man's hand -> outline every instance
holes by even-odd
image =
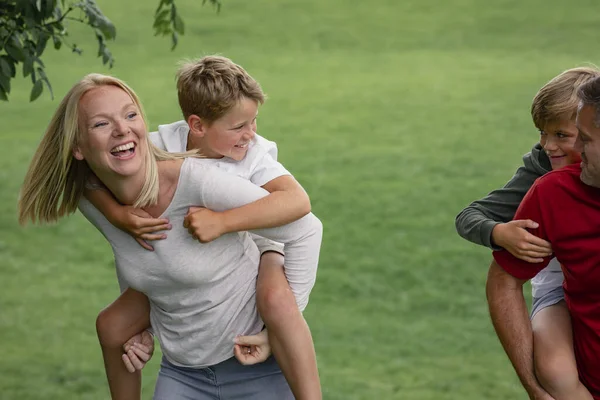
[[[244,365],[252,365],[263,362],[271,355],[271,348],[268,339],[268,334],[266,329],[255,335],[249,336],[239,336],[234,339],[234,355],[239,362]]]
[[[509,222],[496,225],[492,231],[492,239],[495,244],[507,250],[515,257],[530,263],[538,263],[542,262],[544,257],[549,257],[552,253],[552,249],[550,243],[528,232],[525,228],[533,229],[537,228],[538,224],[531,220],[516,220]]]
[[[190,207],[184,221],[184,228],[187,228],[190,234],[195,238],[202,243],[207,243],[216,239],[227,232],[225,225],[225,219],[222,213],[212,211],[202,207]]]
[[[128,371],[132,373],[137,370],[141,371],[146,364],[152,357],[154,349],[154,339],[152,334],[148,330],[144,330],[143,332],[134,336],[127,341],[123,347],[124,353],[122,356],[123,361]]]
[[[118,215],[114,216],[110,222],[114,225],[132,236],[141,246],[150,251],[155,249],[145,241],[150,240],[162,240],[168,236],[164,233],[156,233],[160,231],[170,230],[171,226],[168,219],[164,218],[154,218],[149,214],[143,210],[129,206],[122,206]]]

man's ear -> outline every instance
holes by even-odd
[[[187,118],[187,122],[190,129],[190,134],[200,137],[204,137],[207,128],[207,124],[198,116],[193,114]]]
[[[75,145],[72,151],[73,157],[78,160],[80,161],[84,160],[84,157],[79,146],[77,145]]]

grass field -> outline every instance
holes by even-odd
[[[352,2],[339,0],[271,1],[225,0],[219,16],[196,0],[177,0],[187,28],[178,48],[171,53],[169,39],[152,37],[152,16],[158,1],[127,2],[103,0],[98,3],[118,28],[117,42],[110,44],[117,63],[111,71],[101,66],[91,33],[73,26],[71,39],[86,50],[83,56],[48,49],[44,60],[57,97],[52,101],[46,93],[35,103],[28,103],[30,82],[22,79],[14,82],[9,104],[0,104],[2,131],[0,138],[0,399],[104,399],[109,397],[93,323],[99,310],[118,295],[111,250],[100,234],[78,214],[52,226],[19,228],[16,219],[16,198],[30,158],[58,101],[76,80],[92,71],[114,74],[131,84],[143,101],[152,127],[180,119],[173,82],[177,60],[216,52],[233,58],[259,80],[270,98],[260,112],[259,133],[279,143],[281,161],[294,173],[311,195],[313,210],[324,222],[325,232],[319,275],[306,315],[314,335],[326,400],[398,399],[433,400],[523,399],[527,398],[497,340],[487,314],[484,285],[491,253],[461,240],[454,231],[454,216],[470,201],[505,183],[538,137],[529,117],[530,100],[541,85],[564,69],[588,62],[598,63],[598,24],[600,10],[592,0],[477,1],[389,0]],[[158,353],[144,372],[144,398],[151,398],[160,357]]]

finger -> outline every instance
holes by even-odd
[[[152,251],[155,249],[150,245],[140,238],[135,238],[136,242],[141,245],[141,246],[147,250]]]
[[[235,343],[239,345],[250,346],[252,345],[259,346],[265,343],[264,339],[257,335],[252,335],[248,336],[238,336],[234,339],[234,343]]]
[[[158,226],[163,226],[170,225],[168,219],[143,218],[139,218],[136,222],[136,224],[139,229]]]
[[[126,369],[129,371],[127,372],[133,373],[135,372],[135,368],[131,362],[127,354],[123,354],[122,356],[123,364],[124,362]]]
[[[203,207],[189,207],[187,215],[189,215],[193,213],[201,210],[205,208]]]
[[[547,248],[532,244],[527,244],[523,246],[523,247],[520,251],[525,254],[526,253],[535,253],[544,254],[544,256],[552,255],[552,251]]]
[[[515,224],[515,225],[520,227],[523,228],[535,229],[539,227],[539,224],[532,220],[528,219],[526,220],[516,220],[512,222]]]
[[[150,353],[151,350],[149,346],[143,344],[138,342],[133,345],[133,349],[137,349],[136,348],[145,353]]]
[[[145,227],[139,228],[137,231],[138,234],[150,233],[168,230],[172,230],[172,225],[170,224],[161,224],[159,225],[153,225]]]
[[[534,235],[528,234],[525,238],[525,240],[531,244],[545,249],[549,251],[551,251],[552,247],[551,248],[551,243]]]
[[[126,354],[134,367],[135,367],[136,370],[140,370],[143,368],[144,364],[138,357],[135,352],[131,349],[126,353]]]
[[[516,257],[527,262],[532,263],[540,263],[544,261],[544,259],[542,258],[533,257],[522,255],[523,256],[518,256]]]
[[[240,348],[242,347],[238,345],[234,345],[234,355],[236,358],[242,365],[246,365],[247,358],[247,354]]]
[[[148,240],[162,240],[167,238],[167,235],[165,234],[158,234],[146,233],[148,234],[143,234],[139,236],[141,239]]]
[[[146,362],[148,362],[151,357],[148,351],[144,350],[137,345],[134,345],[132,349],[132,350],[137,356],[144,364],[144,366]]]
[[[183,225],[186,230],[189,226],[190,225],[190,221],[188,217],[186,216],[184,219]]]

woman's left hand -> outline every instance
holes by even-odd
[[[244,365],[252,365],[263,362],[271,355],[271,348],[268,339],[268,334],[266,329],[255,335],[247,336],[237,336],[234,340],[234,355],[239,362]]]

